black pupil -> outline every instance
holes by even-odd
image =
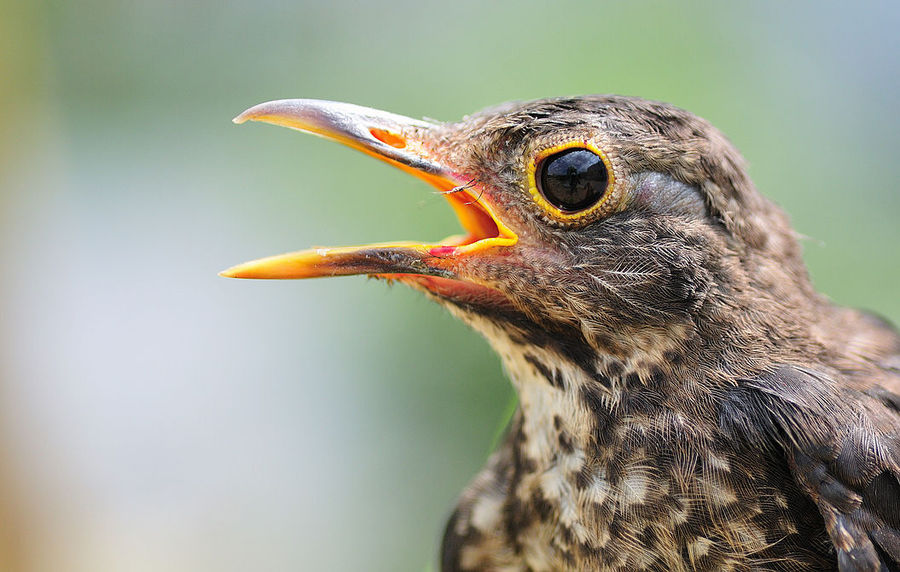
[[[603,160],[596,154],[586,149],[568,149],[545,159],[541,164],[540,181],[540,189],[545,198],[556,207],[564,211],[579,211],[591,206],[601,199],[605,192],[608,184],[608,173]]]

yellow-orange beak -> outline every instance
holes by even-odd
[[[456,171],[427,147],[427,133],[437,125],[377,110],[344,103],[315,100],[298,99],[272,101],[252,107],[235,118],[233,122],[260,121],[304,131],[337,141],[395,166],[433,185],[447,198],[467,232],[467,236],[455,236],[433,244],[406,242],[373,244],[354,247],[318,248],[260,259],[235,266],[222,272],[222,276],[237,278],[292,279],[357,274],[426,276],[457,279],[456,267],[462,258],[511,246],[517,242],[517,236],[500,221],[472,183],[472,177]]]

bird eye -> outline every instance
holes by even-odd
[[[589,149],[581,148],[570,148],[544,158],[538,166],[538,188],[545,199],[552,205],[562,211],[570,213],[584,210],[601,200],[609,187],[609,175],[606,164],[602,158]]]

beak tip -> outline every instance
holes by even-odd
[[[282,108],[286,105],[300,100],[274,100],[255,105],[245,110],[237,116],[232,119],[232,122],[236,124],[242,124],[248,121],[268,121],[268,116],[274,113],[276,116],[285,112]]]
[[[261,116],[265,114],[265,111],[273,102],[267,102],[253,106],[245,110],[231,120],[236,124],[242,124],[248,121],[256,120]]]

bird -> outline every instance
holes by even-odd
[[[402,242],[305,250],[239,264],[221,273],[230,278],[284,279],[363,275],[405,284],[426,294],[485,337],[499,355],[519,401],[503,439],[456,503],[443,537],[439,564],[444,572],[469,571],[893,571],[900,570],[900,336],[891,324],[874,314],[837,306],[813,287],[802,258],[800,242],[785,213],[755,188],[741,155],[727,138],[707,121],[670,104],[626,96],[596,95],[505,103],[450,122],[420,120],[351,104],[307,99],[276,100],[251,107],[233,120],[270,123],[325,137],[375,157],[429,183],[450,203],[465,232],[437,242]]]

